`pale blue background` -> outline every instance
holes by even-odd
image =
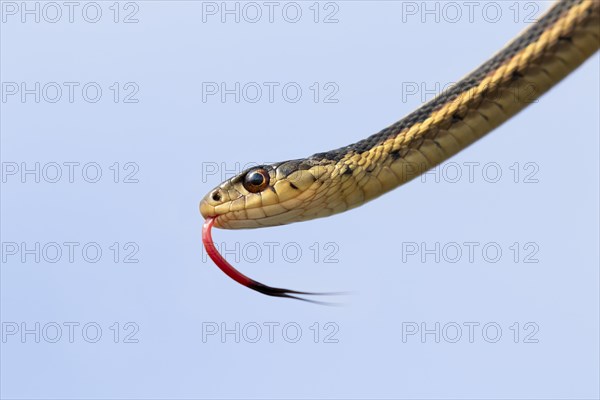
[[[105,97],[97,104],[60,102],[56,104],[11,101],[2,104],[2,162],[96,161],[106,168],[115,161],[139,164],[139,184],[87,183],[20,183],[14,179],[2,185],[2,242],[96,241],[104,244],[133,241],[139,244],[138,264],[115,264],[108,256],[98,263],[21,263],[12,259],[1,266],[2,322],[99,322],[107,335],[94,345],[77,338],[74,343],[21,342],[15,337],[2,344],[1,396],[9,398],[599,398],[599,234],[599,84],[598,54],[536,104],[452,160],[458,162],[499,162],[505,174],[514,162],[539,164],[538,184],[499,182],[422,183],[417,180],[359,209],[327,219],[262,230],[213,232],[217,242],[298,242],[306,253],[312,243],[336,242],[339,264],[314,263],[308,255],[298,263],[240,263],[239,269],[268,284],[307,290],[358,290],[340,309],[260,296],[228,280],[210,261],[202,263],[200,198],[221,180],[217,175],[202,182],[202,163],[275,161],[301,157],[351,143],[399,119],[421,103],[417,96],[401,102],[402,82],[455,82],[528,25],[506,16],[494,24],[477,17],[475,23],[422,23],[415,16],[402,24],[400,2],[339,2],[338,24],[313,24],[308,15],[297,24],[283,23],[201,23],[201,2],[139,2],[138,24],[113,24],[107,14],[100,23],[22,24],[13,18],[1,26],[1,81],[97,81],[105,88],[115,81],[139,83],[138,104],[114,104]],[[202,81],[297,81],[306,88],[313,82],[336,82],[340,88],[338,104],[316,104],[306,98],[295,104],[201,102]],[[497,242],[507,251],[511,243],[536,242],[540,247],[538,264],[514,263],[508,254],[499,263],[402,262],[400,242]],[[305,335],[292,345],[278,336],[274,342],[202,341],[202,323],[298,322]],[[401,323],[496,322],[504,329],[499,343],[463,339],[457,344],[412,338],[402,343]],[[138,323],[138,344],[112,343],[108,328],[114,321]],[[513,343],[509,325],[535,321],[539,343]],[[309,328],[314,322],[338,324],[337,343],[314,343]]]

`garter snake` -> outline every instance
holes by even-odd
[[[483,64],[446,91],[397,122],[354,144],[303,158],[251,168],[224,182],[209,192],[200,202],[200,213],[206,218],[204,243],[213,260],[238,282],[269,295],[291,297],[288,293],[301,293],[265,286],[238,273],[218,255],[210,237],[211,226],[229,229],[268,227],[329,216],[361,205],[407,182],[439,164],[479,139],[527,106],[593,55],[600,46],[600,0],[564,0],[556,3],[536,22]]]

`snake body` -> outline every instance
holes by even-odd
[[[222,183],[207,194],[200,203],[201,215],[214,221],[214,226],[222,228],[254,228],[284,224],[324,217],[351,209],[377,197],[420,175],[473,143],[534,101],[596,52],[600,46],[600,0],[566,0],[555,3],[539,20],[486,62],[448,90],[400,120],[377,133],[356,143],[331,151],[315,154],[307,158],[286,161],[252,168]]]

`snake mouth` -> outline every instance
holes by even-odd
[[[217,217],[218,215],[216,212],[215,207],[209,204],[206,200],[207,199],[202,199],[199,205],[199,208],[200,212],[204,219],[213,218]]]
[[[213,219],[213,225],[215,228],[226,229],[244,229],[259,228],[265,226],[249,215],[247,209],[232,210],[230,205],[219,204],[215,205],[206,197],[200,201],[199,208],[200,213],[205,220]]]
[[[238,210],[224,209],[218,209],[222,206],[214,206],[206,198],[200,201],[199,208],[201,214],[205,220],[214,219],[213,224],[214,228],[227,229],[251,229],[288,224],[299,219],[301,214],[306,211],[302,208],[290,209],[286,208],[279,204],[268,205],[261,207],[257,207],[243,208]]]
[[[209,204],[206,200],[202,200],[199,206],[200,212],[202,216],[206,221],[211,220],[211,226],[222,229],[234,229],[257,228],[262,226],[258,224],[254,220],[245,218],[241,219],[237,219],[236,211],[232,211],[224,214],[220,214],[216,211],[215,207]]]

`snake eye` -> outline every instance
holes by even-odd
[[[269,185],[270,177],[268,173],[265,169],[260,168],[248,172],[245,176],[243,181],[243,185],[245,189],[252,193],[257,193],[262,191]]]

